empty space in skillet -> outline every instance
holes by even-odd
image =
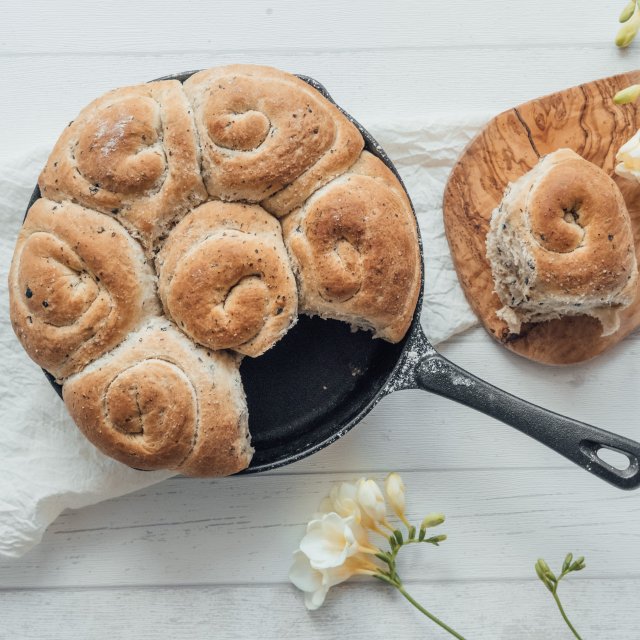
[[[249,468],[240,473],[258,472],[285,465],[311,454],[334,441],[358,422],[374,404],[401,357],[410,335],[419,329],[418,311],[422,302],[422,289],[411,326],[401,342],[394,344],[372,337],[372,332],[352,331],[347,323],[301,315],[296,325],[273,347],[258,358],[244,357],[240,370],[247,398],[250,430],[255,453]],[[383,161],[403,184],[394,166],[372,136],[356,121],[341,109],[360,131],[365,141],[365,149]],[[321,84],[305,76],[298,76],[332,102],[330,95]],[[158,78],[158,80],[175,79],[183,82],[196,71]],[[37,186],[29,203],[29,207],[41,196]],[[46,371],[46,375],[60,396],[61,388]]]

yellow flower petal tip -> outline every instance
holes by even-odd
[[[398,473],[394,472],[389,474],[385,480],[385,491],[389,504],[397,516],[401,520],[407,525],[407,521],[405,513],[405,494],[406,492],[404,483],[401,477]]]

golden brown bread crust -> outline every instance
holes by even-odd
[[[166,234],[172,223],[206,198],[199,167],[199,150],[193,117],[180,83],[172,80],[121,88],[111,91],[89,104],[65,130],[57,142],[39,179],[42,195],[54,201],[71,200],[116,217],[150,250],[157,240]]]
[[[640,185],[615,176],[616,154],[620,147],[636,133],[640,124],[640,111],[635,104],[615,105],[611,98],[620,90],[640,81],[640,72],[636,71],[595,81],[539,98],[510,109],[492,119],[470,143],[452,170],[445,190],[443,207],[445,227],[455,267],[467,300],[489,334],[514,353],[544,364],[565,365],[587,361],[616,346],[640,325],[640,284],[636,287],[635,301],[619,313],[620,329],[610,336],[603,337],[600,321],[588,316],[569,316],[546,322],[524,325],[519,336],[510,335],[507,324],[495,314],[503,305],[495,293],[490,264],[486,257],[486,237],[492,213],[499,204],[509,182],[514,182],[538,163],[540,157],[562,148],[570,148],[611,176],[621,190],[629,212],[634,235],[636,256],[640,258]]]
[[[235,473],[249,466],[252,452],[248,434],[247,411],[236,359],[224,352],[209,352],[196,346],[167,320],[153,319],[112,352],[64,382],[63,397],[72,417],[85,436],[104,453],[132,467],[146,470],[169,468],[190,476],[220,476]]]
[[[619,328],[618,311],[628,306],[634,299],[638,275],[631,222],[622,194],[612,179],[601,169],[568,149],[560,149],[544,157],[534,168],[508,187],[500,206],[493,213],[487,238],[487,256],[492,265],[496,292],[505,306],[497,315],[506,320],[515,334],[519,333],[521,322],[536,322],[572,315],[590,315],[601,320],[604,335],[609,335]]]
[[[157,258],[160,295],[167,313],[192,339],[212,349],[233,349],[243,354],[255,357],[263,353],[285,334],[297,319],[297,291],[278,221],[257,205],[211,201],[200,206],[184,218],[172,232]]]
[[[283,219],[285,242],[290,253],[298,281],[301,312],[347,321],[354,326],[374,330],[374,335],[396,343],[403,338],[411,322],[419,294],[421,281],[421,270],[416,223],[409,200],[396,177],[382,162],[364,151],[359,161],[346,173],[319,190],[299,209]]]
[[[292,75],[273,68],[253,65],[232,65],[201,71],[190,77],[183,85],[192,106],[201,144],[203,175],[209,194],[215,198],[234,201],[262,202],[265,209],[277,216],[285,215],[303,203],[313,192],[350,167],[357,159],[364,145],[362,137],[357,129],[337,108],[307,83]]]
[[[14,330],[31,359],[60,379],[77,371],[118,344],[146,318],[161,311],[155,292],[154,274],[137,242],[116,222],[106,215],[66,202],[61,204],[40,198],[30,209],[17,241],[9,277],[10,314]]]
[[[257,357],[279,340],[297,320],[298,294],[291,261],[297,266],[308,313],[345,320],[353,325],[375,330],[376,336],[399,342],[409,327],[420,289],[420,261],[416,225],[408,198],[394,174],[367,152],[360,132],[339,109],[303,80],[272,68],[238,64],[197,73],[182,86],[176,81],[159,81],[109,92],[86,107],[61,135],[38,181],[44,198],[32,207],[17,244],[10,276],[11,314],[15,331],[32,359],[58,377],[71,415],[85,435],[106,454],[141,470],[169,468],[191,475],[226,475],[244,469],[251,461],[246,408],[236,357],[217,350],[230,349]],[[290,214],[291,235],[289,256],[278,217]],[[167,317],[162,319],[156,285]]]

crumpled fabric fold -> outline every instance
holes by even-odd
[[[64,509],[75,509],[135,491],[161,481],[173,475],[171,471],[144,472],[133,470],[103,455],[81,435],[68,415],[64,406],[38,367],[28,358],[13,333],[9,318],[7,280],[15,240],[39,172],[46,160],[52,145],[44,144],[0,167],[0,217],[4,231],[0,240],[0,357],[4,373],[0,383],[0,555],[18,558],[38,543],[46,529]],[[442,220],[442,198],[447,177],[459,154],[489,118],[481,113],[402,122],[375,123],[368,127],[396,165],[410,193],[418,218],[425,250],[425,293],[421,319],[428,338],[436,344],[474,325],[476,321],[458,284],[449,253]]]

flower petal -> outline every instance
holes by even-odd
[[[375,523],[384,521],[386,517],[386,505],[384,497],[380,488],[374,480],[361,478],[358,482],[357,493],[357,500],[360,507]]]
[[[393,472],[388,475],[385,481],[385,491],[390,505],[398,517],[404,520],[405,518],[405,486],[401,476],[397,473]]]
[[[333,503],[330,497],[325,497],[321,502],[318,508],[318,514],[322,514],[317,516],[318,518],[322,515],[330,512],[334,511]],[[318,519],[315,516],[314,515],[314,519]]]
[[[307,527],[307,533],[300,543],[300,549],[309,559],[312,567],[319,569],[331,568],[341,565],[347,557],[357,552],[358,544],[350,527],[353,518],[341,518],[337,513],[329,513],[319,519],[311,521]]]
[[[312,593],[305,593],[305,604],[308,610],[317,610],[324,602],[329,589],[324,587]]]
[[[320,571],[314,569],[311,565],[308,557],[300,551],[294,553],[294,561],[289,572],[289,578],[294,585],[302,591],[310,593],[322,588],[323,577]]]
[[[338,567],[322,570],[322,585],[328,589],[347,580],[353,576],[355,572],[355,567],[351,565],[348,558],[345,564]]]

